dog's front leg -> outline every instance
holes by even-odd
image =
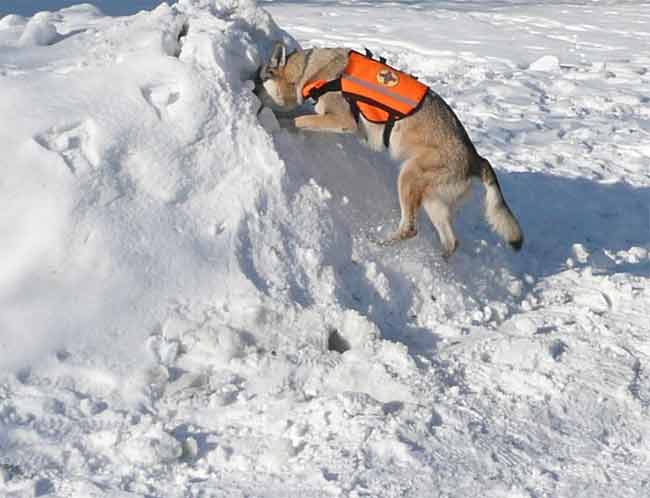
[[[357,129],[357,124],[351,115],[345,115],[330,113],[324,114],[316,114],[300,116],[295,118],[295,128],[316,131],[325,131],[337,133],[355,133]]]

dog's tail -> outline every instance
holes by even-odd
[[[509,243],[513,249],[517,251],[521,249],[523,242],[523,233],[517,220],[511,211],[504,198],[498,181],[495,173],[489,161],[483,158],[479,158],[477,162],[474,174],[480,178],[486,190],[485,201],[485,212],[486,218],[491,227]]]

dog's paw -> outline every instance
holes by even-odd
[[[389,246],[394,244],[400,241],[412,238],[416,236],[418,232],[415,226],[411,225],[412,226],[402,228],[390,235],[387,239],[381,240],[374,240],[372,241],[381,246]]]
[[[459,243],[456,239],[453,244],[453,246],[443,248],[442,256],[445,261],[449,260],[450,257],[454,254],[457,249],[459,245]]]
[[[413,224],[405,227],[400,227],[397,233],[395,234],[398,238],[398,240],[404,240],[412,238],[416,236],[418,232],[416,226]]]

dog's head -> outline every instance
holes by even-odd
[[[302,103],[302,88],[297,88],[304,72],[305,60],[304,53],[299,50],[287,55],[287,47],[281,42],[277,42],[274,46],[268,61],[259,68],[256,79],[255,92],[265,106],[278,111],[291,111]]]

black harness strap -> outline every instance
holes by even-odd
[[[381,108],[389,113],[389,118],[385,123],[383,133],[383,140],[384,146],[388,149],[390,146],[390,137],[397,118],[404,116],[397,113],[392,109],[380,103],[362,96],[344,93],[344,97],[350,106],[351,111],[357,125],[360,120],[360,116],[361,112],[357,103],[358,101],[365,102],[374,106]],[[318,88],[313,88],[309,93],[309,97],[317,103],[319,98],[325,93],[335,91],[341,91],[341,78],[330,81]]]
[[[390,113],[389,119],[386,121],[385,126],[383,132],[383,142],[386,149],[389,149],[390,143],[390,137],[396,120],[396,116],[394,113]],[[357,104],[357,100],[361,100],[362,99],[357,99],[353,98],[347,98],[352,113],[356,123],[359,123],[360,110]]]
[[[313,99],[316,103],[323,94],[330,92],[341,92],[341,79],[337,77],[337,79],[329,81],[320,87],[318,88],[312,88],[309,92],[309,98]]]
[[[349,93],[344,92],[344,96],[348,102],[356,107],[356,102],[361,102],[383,110],[392,117],[396,120],[406,117],[405,115],[388,106],[387,106],[380,102],[378,102],[373,99],[360,95]],[[368,121],[374,123],[383,124],[384,121],[377,122],[367,118],[368,117],[364,116]]]
[[[359,122],[360,110],[358,106],[354,100],[352,99],[346,99],[348,102],[355,121],[358,125]]]
[[[386,149],[389,149],[390,143],[390,138],[395,122],[395,115],[391,114],[388,120],[385,125],[383,132],[383,142]]]

